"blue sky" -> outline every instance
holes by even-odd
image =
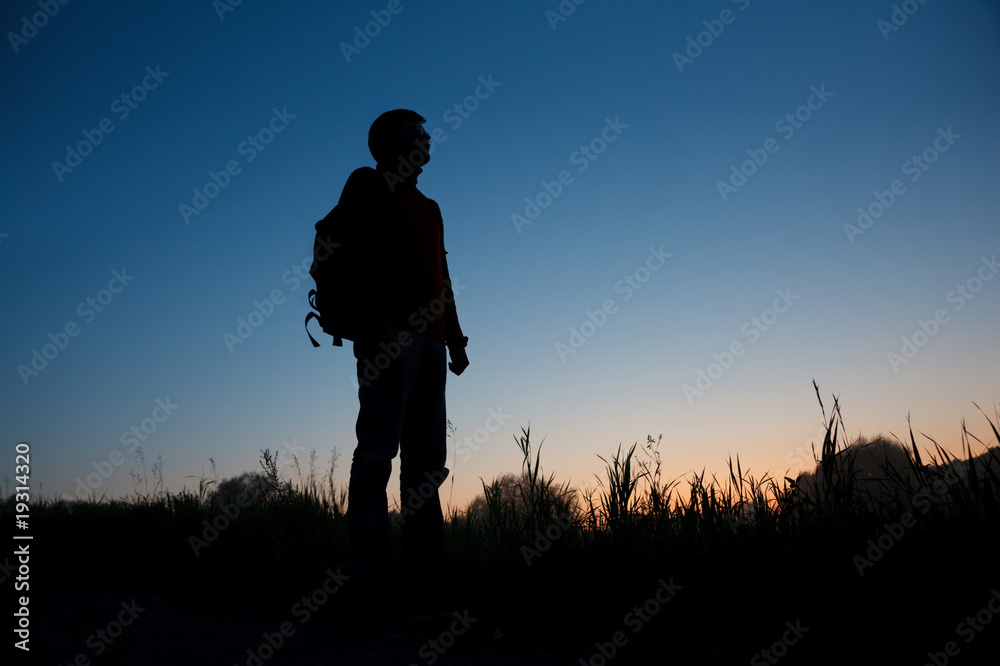
[[[1000,12],[993,2],[902,4],[875,2],[585,2],[557,21],[560,3],[245,2],[233,7],[203,0],[166,3],[68,3],[49,18],[37,2],[6,2],[0,14],[4,34],[3,185],[0,268],[4,279],[0,441],[32,443],[32,478],[46,496],[71,493],[88,474],[111,470],[94,489],[114,495],[131,490],[129,429],[139,428],[147,463],[161,454],[167,487],[178,489],[215,462],[221,478],[258,468],[259,449],[341,451],[339,480],[346,483],[357,405],[350,349],[312,348],[303,329],[314,222],[330,210],[351,170],[373,162],[366,147],[367,127],[385,109],[418,110],[439,138],[419,188],[439,203],[471,365],[462,377],[448,376],[448,414],[455,426],[453,503],[460,505],[494,475],[520,467],[513,437],[530,424],[533,441],[544,439],[543,466],[575,484],[594,486],[600,455],[659,434],[669,475],[723,468],[730,452],[758,472],[796,470],[821,421],[811,381],[817,380],[828,407],[837,392],[850,433],[904,432],[909,412],[915,427],[956,450],[961,418],[985,441],[987,428],[973,401],[991,413],[998,389],[1000,308],[998,195]],[[269,314],[242,344],[225,343],[256,303]],[[207,186],[213,196],[196,216],[182,213]],[[860,207],[872,212],[872,222],[856,228]],[[373,36],[345,49],[366,27]]]

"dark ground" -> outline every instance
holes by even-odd
[[[880,579],[872,579],[869,593],[832,573],[817,599],[804,598],[801,587],[776,578],[767,599],[744,598],[748,580],[690,579],[674,600],[637,635],[626,631],[630,643],[605,662],[595,644],[610,641],[615,630],[622,629],[622,602],[599,603],[587,617],[577,615],[588,599],[607,593],[599,589],[567,589],[561,597],[553,588],[515,610],[503,599],[470,612],[475,621],[447,650],[434,652],[427,643],[448,630],[451,618],[417,624],[401,620],[388,623],[353,612],[340,590],[303,623],[292,607],[302,593],[276,594],[252,603],[224,586],[168,590],[155,583],[135,585],[105,572],[85,584],[47,580],[36,572],[31,587],[32,636],[30,656],[18,651],[12,663],[68,666],[82,654],[81,666],[124,664],[257,666],[339,664],[513,665],[602,664],[931,664],[928,652],[940,653],[936,665],[996,664],[1000,643],[1000,614],[968,643],[954,631],[957,624],[985,606],[992,590],[1000,586],[1000,572],[995,554],[951,551],[968,565],[947,575],[920,558],[899,561]],[[779,639],[787,625],[775,619],[799,620],[810,630],[779,660],[754,659],[756,652],[769,646],[762,634]],[[95,631],[105,629],[132,603],[139,614],[99,655]],[[272,654],[258,648],[286,622],[295,629]],[[956,641],[958,655],[942,661],[948,639]],[[5,581],[4,616],[8,618],[11,589]],[[831,589],[841,587],[844,594],[831,597]],[[257,661],[247,650],[268,658]],[[712,594],[699,594],[713,583]]]

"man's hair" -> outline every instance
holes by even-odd
[[[369,131],[368,140],[369,149],[377,163],[388,163],[393,161],[399,154],[404,137],[402,129],[405,125],[412,123],[423,124],[427,122],[421,115],[411,110],[403,109],[395,109],[381,114],[372,124]]]

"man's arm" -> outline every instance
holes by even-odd
[[[448,367],[458,376],[468,367],[469,362],[465,348],[468,343],[468,339],[463,333],[459,322],[455,303],[456,297],[448,268],[442,233],[441,257],[442,261],[442,273],[444,282],[446,306],[444,315],[446,320],[446,341],[452,361]]]

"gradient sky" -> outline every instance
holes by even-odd
[[[460,507],[489,479],[520,468],[514,436],[529,425],[535,445],[544,438],[542,467],[575,484],[594,487],[601,456],[663,434],[661,450],[670,478],[703,469],[722,473],[730,453],[757,474],[798,470],[822,420],[811,381],[817,380],[828,410],[836,392],[850,434],[906,431],[906,421],[956,451],[962,418],[986,442],[989,428],[973,401],[992,414],[998,394],[1000,288],[993,262],[999,253],[1000,12],[992,1],[902,3],[915,14],[894,16],[891,2],[606,2],[545,2],[292,2],[183,0],[172,2],[70,2],[48,19],[35,1],[3,3],[3,211],[0,234],[3,311],[0,439],[11,452],[3,476],[13,477],[13,445],[30,441],[33,485],[45,496],[63,495],[103,466],[96,494],[131,491],[129,429],[146,425],[145,461],[161,455],[167,487],[195,486],[213,458],[221,479],[258,468],[259,450],[342,452],[337,480],[346,484],[358,404],[351,347],[313,349],[303,329],[314,223],[333,207],[351,170],[372,163],[365,140],[376,115],[399,106],[420,111],[438,142],[418,186],[442,208],[451,275],[463,288],[457,302],[472,364],[461,377],[448,374],[448,414],[458,433],[449,458],[456,483],[444,495]],[[277,289],[281,301],[243,343],[227,345],[225,336]],[[182,215],[213,174],[225,184],[197,215]],[[716,377],[701,395],[691,393],[701,370]],[[526,197],[546,206],[525,225]],[[855,232],[860,206],[874,215]],[[105,299],[100,313],[86,299]]]

